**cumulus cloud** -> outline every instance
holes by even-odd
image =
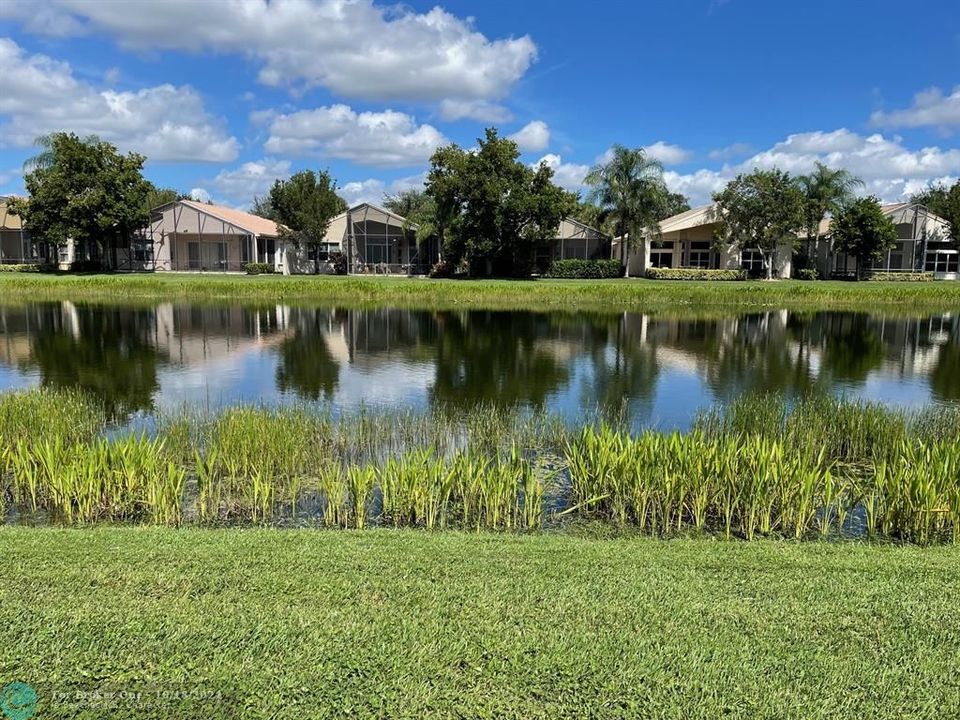
[[[385,195],[393,195],[411,189],[422,189],[427,175],[423,173],[394,180],[388,183],[380,179],[371,178],[365,180],[348,182],[339,189],[339,194],[351,207],[364,202],[382,205]]]
[[[30,146],[38,135],[61,130],[73,131],[80,135],[96,134],[123,149],[140,152],[152,160],[171,161],[175,160],[225,162],[236,159],[239,142],[227,135],[219,122],[207,113],[200,95],[190,87],[165,84],[133,91],[98,90],[92,86],[76,79],[69,64],[43,55],[30,55],[12,40],[0,38],[0,65],[3,69],[3,91],[0,95],[0,144]]]
[[[913,104],[908,108],[887,112],[879,111],[872,114],[871,124],[878,127],[897,128],[907,128],[928,126],[946,128],[953,126],[960,126],[960,86],[956,86],[951,94],[946,95],[938,88],[930,88],[915,95]]]
[[[712,150],[708,155],[709,159],[714,160],[730,160],[750,154],[754,153],[754,149],[749,143],[734,143],[730,145]]]
[[[267,152],[286,155],[305,153],[349,160],[362,164],[377,166],[410,166],[426,162],[436,148],[448,142],[441,132],[429,124],[418,125],[412,116],[390,110],[382,112],[356,112],[346,105],[340,104],[276,116],[270,123],[269,137],[265,145]]]
[[[480,122],[497,123],[503,123],[511,121],[513,117],[512,113],[505,107],[497,103],[483,100],[464,100],[446,99],[441,102],[440,109],[440,118],[446,121],[453,121],[466,118]]]
[[[549,153],[533,164],[533,168],[543,163],[554,171],[553,182],[565,189],[575,192],[581,190],[584,178],[590,170],[590,166],[581,164],[563,162],[562,158],[559,154]]]
[[[725,165],[719,169],[700,169],[691,173],[666,172],[665,179],[670,189],[685,193],[694,205],[709,202],[712,193],[738,174],[758,168],[765,169],[779,168],[792,174],[809,173],[818,161],[834,168],[843,168],[862,178],[866,185],[865,192],[889,201],[900,201],[932,182],[948,179],[960,173],[960,149],[943,149],[933,146],[913,150],[904,145],[902,138],[878,134],[863,135],[844,128],[832,131],[819,131],[793,134],[770,148],[756,153],[736,165]]]
[[[191,188],[189,195],[190,199],[199,202],[206,203],[211,202],[212,198],[211,194],[204,188],[201,187]]]
[[[667,143],[663,141],[658,141],[651,145],[645,146],[644,149],[648,155],[666,165],[673,165],[685,163],[693,158],[693,153],[677,145]]]
[[[138,4],[135,12],[121,12],[113,0],[7,0],[0,4],[0,17],[19,19],[29,31],[62,36],[96,32],[115,38],[122,47],[142,51],[146,49],[169,49],[196,52],[232,53],[251,57],[260,64],[259,80],[266,85],[304,89],[321,85],[345,97],[386,100],[495,99],[506,95],[536,59],[537,49],[529,35],[491,40],[475,29],[470,19],[462,19],[438,7],[421,14],[403,5],[377,6],[373,0],[314,0],[223,0],[212,16],[210,4],[193,0],[174,0]]]
[[[221,195],[236,203],[251,203],[254,197],[265,195],[277,179],[284,179],[290,176],[291,161],[267,158],[257,161],[246,162],[234,169],[224,170],[218,173],[213,179],[211,184],[217,191]]]
[[[540,120],[536,120],[529,123],[518,131],[508,136],[512,140],[517,143],[519,149],[524,152],[536,152],[544,150],[548,147],[550,139],[550,131],[547,123]]]

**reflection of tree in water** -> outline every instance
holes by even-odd
[[[926,338],[930,340],[930,333],[934,332],[940,335],[937,351],[937,360],[929,376],[931,390],[935,398],[944,401],[960,401],[960,339],[958,329],[953,318],[930,318],[926,324]]]
[[[870,372],[881,366],[884,358],[884,346],[876,322],[864,313],[822,313],[817,316],[817,323],[823,327],[820,332],[823,351],[822,358],[822,369],[834,380],[858,384],[865,382]]]
[[[279,361],[276,372],[277,387],[282,392],[293,392],[305,399],[316,400],[323,398],[330,399],[338,387],[340,366],[330,351],[326,335],[335,323],[334,312],[305,308],[291,309],[291,324],[294,328],[293,333],[278,346]]]
[[[30,357],[22,365],[39,370],[43,387],[77,389],[90,393],[101,401],[109,417],[119,420],[133,412],[152,408],[154,394],[159,387],[157,377],[158,354],[155,342],[156,315],[153,309],[128,309],[109,306],[63,304],[40,305],[36,310],[38,322],[32,331]]]
[[[584,334],[584,351],[589,356],[591,364],[590,381],[582,389],[581,404],[585,407],[595,407],[615,411],[620,409],[624,402],[631,402],[631,415],[638,415],[637,403],[648,412],[654,396],[654,391],[659,373],[656,355],[656,344],[645,336],[644,329],[648,319],[638,313],[629,315],[595,316],[588,318],[590,332]],[[585,319],[577,316],[577,320],[581,322]]]
[[[443,329],[438,338],[435,382],[431,392],[431,402],[472,404],[482,402],[493,402],[504,405],[529,404],[538,408],[543,406],[548,395],[567,382],[569,377],[568,364],[577,351],[556,337],[554,325],[549,315],[526,312],[473,312],[437,312],[437,318]]]

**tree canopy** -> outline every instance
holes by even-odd
[[[858,278],[873,261],[878,260],[896,244],[897,233],[895,224],[883,211],[879,201],[876,197],[871,196],[859,199],[841,210],[834,218],[832,229],[834,245],[838,250],[853,255],[857,260]]]
[[[642,148],[631,149],[619,144],[612,147],[609,158],[593,167],[583,182],[591,188],[586,198],[601,209],[601,216],[615,235],[624,239],[622,248],[640,243],[641,249],[647,236],[655,237],[659,236],[659,221],[673,214],[672,209],[681,206],[689,210],[685,197],[670,193],[663,180],[663,168],[661,163],[648,155]]]
[[[864,185],[862,180],[844,169],[832,169],[817,161],[814,172],[796,177],[797,184],[804,197],[804,228],[808,238],[819,239],[820,222],[828,215],[835,216],[845,207],[854,201],[856,189]]]
[[[923,191],[912,196],[911,202],[922,204],[935,214],[948,221],[950,225],[950,235],[955,243],[960,243],[960,179],[949,187],[941,183],[930,186]]]
[[[71,133],[55,133],[37,140],[44,151],[28,163],[29,170],[24,178],[29,199],[12,202],[11,210],[22,217],[24,225],[35,239],[61,246],[72,240],[79,242],[94,242],[102,249],[111,241],[128,236],[133,230],[145,226],[149,220],[148,196],[155,188],[142,175],[144,157],[136,153],[120,154],[114,146],[95,137],[81,138]]]
[[[757,249],[761,254],[766,277],[772,278],[774,257],[778,246],[786,244],[793,248],[798,242],[797,233],[804,227],[804,197],[797,185],[788,174],[778,169],[768,170],[755,169],[752,173],[739,175],[722,190],[713,196],[716,206],[714,211],[718,222],[718,239],[732,246]]]
[[[408,189],[393,195],[385,195],[383,202],[385,208],[403,217],[412,225],[416,225],[416,236],[418,243],[439,235],[435,200],[423,190],[415,189]]]
[[[336,184],[328,171],[304,170],[296,173],[287,180],[276,180],[266,199],[255,199],[254,212],[280,223],[280,237],[291,240],[297,247],[304,247],[311,251],[314,257],[315,271],[319,272],[320,261],[318,247],[324,242],[330,220],[347,209],[346,203],[336,192]]]
[[[442,239],[444,257],[455,264],[462,260],[466,261],[472,274],[492,274],[527,275],[532,267],[536,246],[555,235],[561,220],[571,207],[569,195],[552,182],[553,172],[545,163],[533,169],[519,160],[519,151],[515,142],[499,136],[491,127],[479,141],[476,151],[466,151],[453,144],[439,149],[432,156],[425,193],[434,202],[434,218],[438,236]]]

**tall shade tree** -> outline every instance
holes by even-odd
[[[54,133],[37,141],[44,150],[24,178],[29,198],[12,202],[11,211],[20,216],[34,239],[51,243],[61,249],[70,241],[97,245],[102,258],[108,247],[115,249],[118,242],[127,240],[133,231],[146,225],[149,219],[147,199],[153,187],[142,175],[144,156],[134,153],[120,154],[114,146],[95,137],[81,138],[71,133]]]
[[[158,188],[151,183],[145,201],[145,208],[148,213],[154,209],[167,204],[179,200],[184,199],[188,196],[170,188]]]
[[[911,196],[911,202],[923,205],[936,215],[948,221],[950,228],[950,234],[955,244],[960,244],[960,179],[949,187],[943,184],[932,185],[921,192]]]
[[[571,206],[567,193],[552,182],[553,170],[543,163],[534,169],[519,161],[519,151],[515,142],[499,136],[491,127],[479,141],[476,152],[467,152],[455,146],[440,148],[432,158],[425,191],[434,201],[439,221],[440,236],[445,238],[444,251],[451,261],[467,260],[471,274],[527,275],[532,269],[536,247],[545,240],[555,236],[560,222]]]
[[[882,258],[884,254],[895,246],[897,239],[896,227],[891,218],[884,214],[879,201],[876,197],[870,196],[858,200],[843,209],[835,216],[832,227],[834,247],[843,252],[853,255],[857,262],[857,276],[859,280],[873,262]]]
[[[621,261],[627,263],[627,249],[638,248],[645,255],[646,237],[659,237],[659,221],[665,217],[671,196],[663,180],[663,167],[661,163],[647,154],[642,148],[631,149],[618,144],[611,148],[609,159],[593,167],[584,179],[584,184],[590,188],[587,195],[588,200],[601,208],[602,213],[615,235],[621,238]]]
[[[844,169],[832,169],[817,161],[814,172],[796,177],[797,185],[804,197],[804,230],[808,239],[814,241],[814,247],[819,247],[821,238],[820,227],[821,223],[828,215],[835,216],[845,207],[852,203],[856,198],[856,190],[864,186],[863,181]]]
[[[765,276],[769,280],[773,275],[774,263],[778,247],[787,246],[792,250],[798,243],[798,234],[804,227],[804,196],[788,174],[777,169],[767,171],[756,169],[752,173],[739,175],[721,191],[714,194],[714,215],[718,223],[717,235],[719,240],[732,247],[758,250],[762,257]]]
[[[404,218],[407,226],[415,226],[416,239],[418,244],[439,236],[439,232],[436,203],[432,197],[422,190],[416,189],[408,189],[393,195],[385,195],[383,203],[386,209]]]
[[[313,257],[315,273],[320,273],[320,253],[331,219],[347,209],[346,202],[336,193],[336,184],[328,171],[303,170],[284,180],[276,180],[265,201],[257,199],[257,209],[280,225],[279,232],[281,238],[290,241],[298,248],[306,248]]]

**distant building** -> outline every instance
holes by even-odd
[[[630,276],[643,275],[650,267],[722,269],[741,268],[758,277],[763,271],[763,257],[758,249],[730,247],[716,241],[718,220],[712,203],[673,216],[660,222],[660,238],[647,240],[643,249],[637,246],[628,247],[621,237],[613,240],[612,257],[622,259]],[[893,272],[932,271],[938,279],[958,279],[958,251],[949,236],[949,223],[921,205],[906,203],[882,205],[883,211],[897,226],[898,240],[896,246],[871,268]],[[790,278],[798,268],[816,268],[821,278],[854,274],[856,267],[855,258],[835,251],[830,234],[832,222],[828,217],[821,223],[819,243],[815,238],[802,238],[796,250],[792,242],[785,242],[778,247],[773,260],[773,269],[775,277]]]

